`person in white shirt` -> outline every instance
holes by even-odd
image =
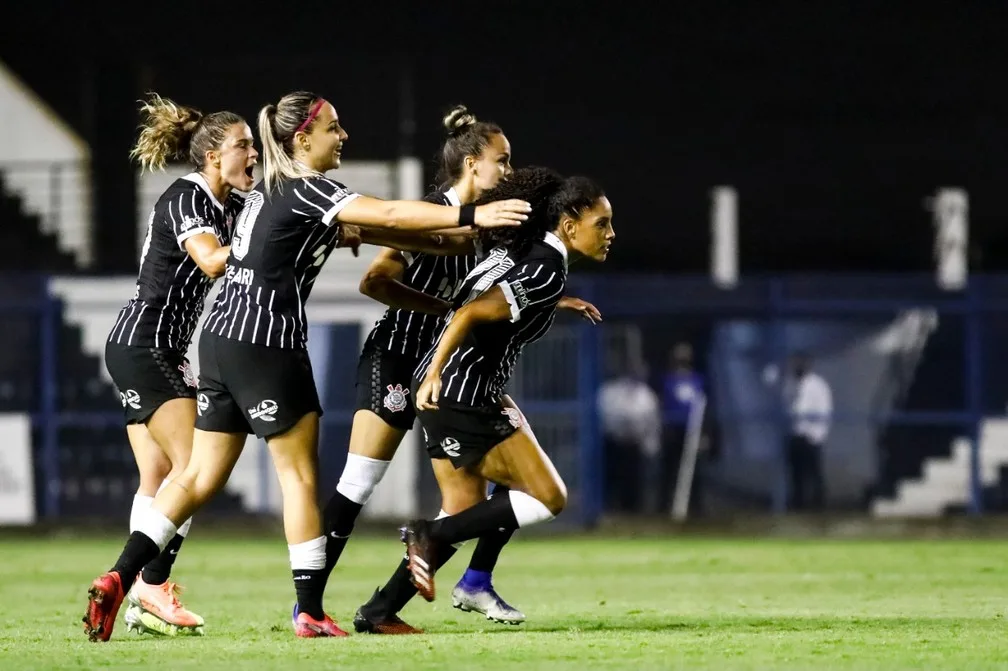
[[[610,512],[640,512],[644,456],[652,460],[659,451],[661,440],[661,411],[659,398],[647,382],[647,369],[642,363],[628,365],[617,377],[609,379],[598,391],[597,403],[604,444],[606,481],[605,486],[606,509]]]
[[[829,435],[833,410],[831,388],[824,378],[811,370],[811,358],[805,353],[796,353],[791,357],[790,376],[785,385],[785,394],[790,422],[790,432],[786,452],[789,477],[789,510],[823,509],[825,500],[825,482],[822,461],[822,448]]]

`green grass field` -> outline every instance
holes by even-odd
[[[185,602],[207,619],[207,636],[196,639],[158,639],[128,634],[121,620],[110,644],[89,644],[79,623],[90,578],[113,563],[122,540],[0,538],[0,669],[102,668],[281,669],[304,661],[318,668],[433,669],[475,668],[570,669],[991,669],[1008,667],[1008,646],[1003,616],[1008,590],[1005,567],[1008,541],[721,540],[671,537],[639,539],[600,537],[516,540],[505,552],[495,580],[500,592],[529,615],[528,624],[507,628],[450,608],[450,590],[468,558],[468,548],[439,574],[439,599],[432,605],[416,599],[403,616],[429,633],[413,637],[352,636],[348,639],[296,640],[289,622],[293,594],[284,541],[279,535],[260,539],[215,536],[195,529],[176,565],[176,578],[187,587]],[[329,613],[348,627],[354,611],[387,576],[402,554],[392,536],[354,538],[330,584],[326,602]]]

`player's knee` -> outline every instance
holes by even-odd
[[[192,501],[198,506],[203,505],[223,486],[224,482],[218,482],[219,478],[214,476],[215,469],[201,469],[198,464],[190,463],[178,477],[171,480],[171,485],[176,486],[184,490]]]
[[[297,491],[302,492],[315,492],[317,488],[317,469],[309,459],[303,460],[291,460],[281,464],[276,464],[278,478],[282,491],[291,492]]]
[[[362,506],[367,503],[389,467],[391,461],[375,459],[355,454],[349,452],[345,466],[337,486],[337,491],[348,499]]]
[[[162,485],[172,472],[172,464],[166,459],[160,459],[139,465],[139,490],[146,492],[156,492]]]
[[[567,489],[564,483],[561,479],[557,478],[548,485],[541,488],[533,495],[555,516],[563,511],[567,503]]]
[[[561,481],[558,486],[550,488],[545,492],[545,496],[540,500],[550,511],[554,516],[558,515],[565,509],[567,502],[567,492],[565,487]]]

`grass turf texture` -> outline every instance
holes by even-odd
[[[402,616],[429,633],[413,637],[352,636],[348,639],[296,640],[290,622],[293,591],[283,537],[255,538],[200,533],[197,525],[180,554],[173,578],[185,585],[184,603],[207,619],[205,638],[162,639],[127,633],[121,612],[111,643],[89,644],[80,625],[90,580],[113,563],[124,539],[0,538],[0,669],[106,668],[275,669],[306,662],[330,668],[420,669],[670,669],[990,669],[1008,666],[1008,641],[1002,616],[1008,591],[1005,567],[1008,542],[997,540],[752,540],[675,537],[615,538],[606,536],[517,539],[504,552],[494,581],[500,593],[529,616],[521,627],[492,624],[478,615],[451,609],[450,590],[464,569],[472,543],[438,574],[438,600],[432,605],[415,598]],[[354,611],[389,574],[401,557],[402,548],[393,536],[352,538],[326,594],[326,610],[349,631]]]

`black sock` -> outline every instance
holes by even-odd
[[[471,557],[469,565],[470,570],[488,573],[493,572],[502,550],[514,534],[515,529],[500,529],[481,536]],[[491,498],[508,496],[509,488],[499,485],[495,485]]]
[[[443,545],[450,545],[481,536],[501,530],[514,531],[519,527],[511,504],[509,496],[494,496],[456,515],[446,517],[430,522],[430,533],[432,539]]]
[[[150,585],[160,585],[165,583],[169,577],[178,552],[185,538],[177,533],[169,542],[163,551],[152,561],[143,568],[142,575],[144,582]]]
[[[502,550],[514,534],[514,529],[506,529],[486,534],[480,537],[472,555],[469,565],[470,570],[492,573],[496,565]]]
[[[134,531],[130,536],[118,560],[111,570],[119,573],[124,590],[129,590],[132,586],[141,569],[159,555],[160,551],[156,543],[146,535],[139,531]]]
[[[406,559],[403,559],[384,587],[380,589],[377,596],[377,603],[372,604],[377,612],[372,612],[369,607],[367,614],[388,616],[396,614],[417,594],[417,590],[411,581]],[[444,565],[456,552],[456,548],[448,545],[438,548],[435,570]],[[373,606],[369,601],[368,606]],[[372,602],[376,601],[373,597]]]
[[[324,569],[293,569],[292,572],[297,599],[298,611],[305,613],[318,620],[323,619],[325,615],[322,604],[326,575]]]
[[[352,501],[337,491],[326,504],[323,514],[324,526],[326,538],[326,561],[323,578],[327,581],[330,574],[337,564],[353,530],[355,522],[362,509],[362,505]]]

